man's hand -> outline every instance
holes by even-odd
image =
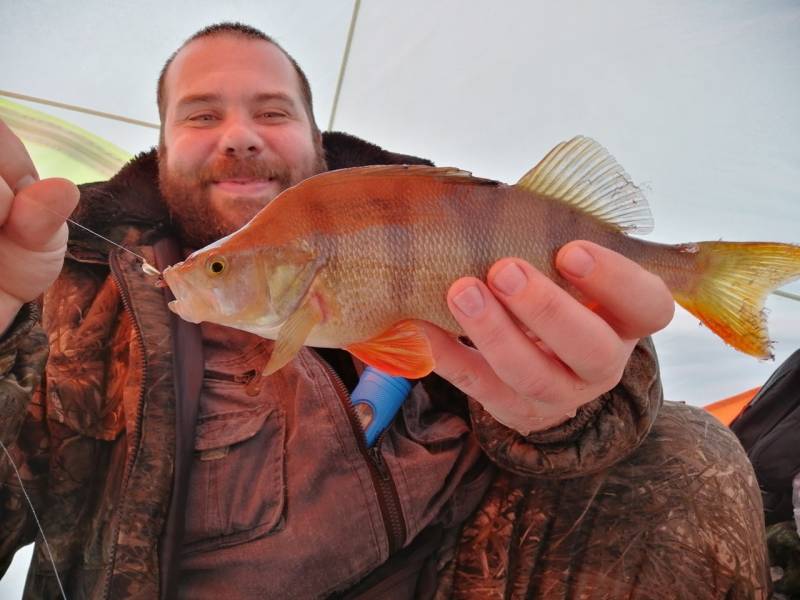
[[[6,330],[23,304],[36,298],[46,290],[59,274],[63,264],[68,234],[65,218],[73,211],[78,202],[79,192],[73,183],[63,179],[38,180],[38,174],[23,144],[4,123],[0,121],[0,335]]]
[[[610,390],[619,383],[631,353],[638,340],[666,326],[674,314],[674,300],[662,280],[623,256],[590,242],[576,241],[563,246],[557,255],[556,266],[560,273],[587,298],[592,309],[585,305],[522,259],[506,258],[494,264],[487,275],[488,285],[473,277],[460,278],[451,286],[447,298],[450,309],[476,348],[464,346],[437,327],[425,325],[436,362],[436,372],[477,401],[500,422],[524,434],[549,428],[566,421],[578,408]]]

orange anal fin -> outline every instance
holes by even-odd
[[[414,379],[420,378],[428,374],[434,369],[435,365],[429,341],[422,328],[414,321],[400,321],[382,334],[369,340],[346,346],[346,350],[364,362],[390,375]]]

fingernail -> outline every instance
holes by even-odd
[[[594,258],[585,250],[579,246],[576,246],[571,248],[561,256],[559,263],[560,269],[575,277],[585,277],[590,273],[594,266]]]
[[[453,302],[466,316],[473,317],[480,313],[483,309],[485,305],[481,291],[474,284],[461,291],[453,297]]]
[[[520,291],[524,286],[527,280],[525,274],[517,264],[512,262],[507,265],[496,274],[493,280],[493,285],[506,295],[512,295]]]
[[[17,193],[21,191],[25,188],[34,183],[36,180],[32,175],[28,174],[19,179],[14,187],[14,192]]]

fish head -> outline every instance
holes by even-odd
[[[197,323],[202,321],[234,326],[238,323],[261,322],[270,318],[270,307],[268,290],[264,284],[264,272],[259,252],[229,252],[223,247],[212,247],[191,254],[187,259],[164,270],[163,279],[175,297],[168,307],[186,321]]]
[[[175,297],[168,307],[186,321],[197,323],[206,321],[250,331],[272,339],[279,328],[296,309],[309,290],[317,272],[317,262],[311,260],[306,252],[270,247],[235,249],[214,243],[205,249],[195,252],[185,260],[165,269],[161,275]]]

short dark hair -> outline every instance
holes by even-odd
[[[231,35],[238,36],[253,40],[260,40],[272,44],[284,54],[293,66],[300,82],[300,90],[305,109],[311,124],[313,133],[319,132],[314,116],[313,109],[312,94],[308,78],[293,57],[279,44],[271,37],[254,27],[237,22],[223,22],[208,26],[200,30],[187,39],[167,60],[160,73],[157,86],[157,101],[161,125],[161,134],[163,139],[163,124],[165,113],[165,106],[166,96],[164,88],[164,83],[168,69],[180,51],[190,43],[198,39],[219,35]]]

